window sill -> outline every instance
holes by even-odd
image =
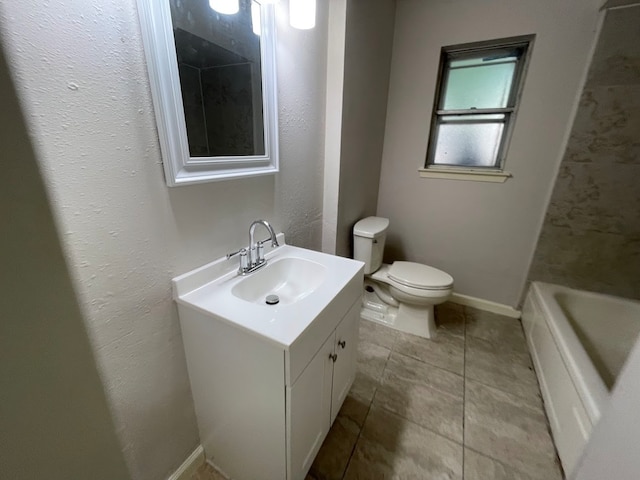
[[[462,169],[431,168],[427,169],[419,169],[420,178],[437,178],[451,180],[474,181],[482,182],[503,183],[512,176],[510,173],[503,171],[488,171],[468,169]]]

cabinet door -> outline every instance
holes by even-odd
[[[336,334],[332,333],[322,346],[318,352],[297,379],[293,387],[287,387],[287,449],[288,455],[287,476],[288,480],[303,480],[324,440],[330,427],[331,400],[332,386],[333,352]]]
[[[348,393],[355,378],[356,368],[358,335],[360,312],[360,301],[356,301],[336,329],[335,358],[333,377],[332,399],[331,410],[331,423],[332,425]]]

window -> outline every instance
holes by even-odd
[[[518,100],[522,88],[529,47],[534,36],[526,36],[479,43],[446,47],[442,49],[437,91],[436,95],[425,171],[444,171],[456,173],[485,173],[489,175],[502,172],[509,137],[514,124]]]

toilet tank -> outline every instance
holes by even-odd
[[[388,219],[380,217],[368,217],[358,221],[354,226],[353,230],[354,242],[354,259],[361,261],[365,263],[364,273],[369,274],[374,272],[380,268],[382,262],[387,230],[389,223]]]

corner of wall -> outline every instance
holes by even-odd
[[[345,50],[346,28],[347,0],[335,0],[330,2],[329,11],[329,29],[327,53],[326,100],[325,127],[324,170],[322,248],[324,253],[336,254],[336,240],[337,230],[341,148]]]
[[[596,29],[594,33],[588,56],[584,68],[573,102],[570,115],[570,120],[566,126],[561,147],[556,159],[553,174],[553,180],[547,187],[545,194],[544,207],[538,216],[535,235],[532,239],[528,257],[527,266],[523,273],[517,306],[521,306],[523,302],[529,285],[531,268],[533,263],[537,247],[544,224],[563,159],[571,136],[572,127],[575,121],[580,104],[581,97],[585,86],[602,27],[604,22],[605,12],[601,11]]]

